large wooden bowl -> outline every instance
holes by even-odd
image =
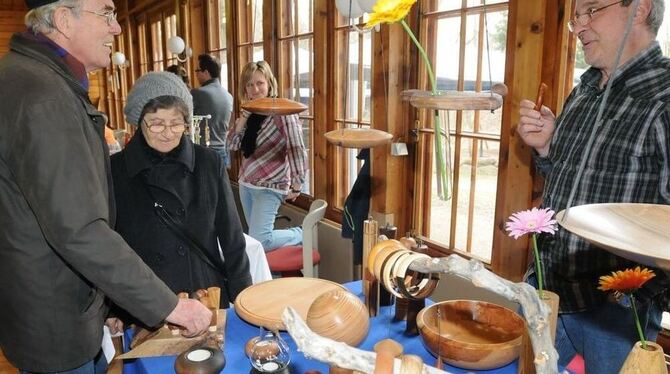
[[[357,296],[346,290],[338,290],[337,289],[325,293],[320,296],[313,302],[308,311],[306,321],[307,325],[316,333],[322,336],[327,337],[336,341],[343,342],[351,346],[357,346],[364,340],[368,333],[369,325],[369,319],[367,307],[363,303]]]
[[[285,330],[284,324],[281,318],[281,314],[287,306],[293,307],[304,320],[312,303],[322,294],[334,289],[347,290],[343,286],[327,280],[315,278],[290,277],[275,279],[253,285],[239,293],[235,301],[235,310],[241,319],[252,324],[265,327],[270,330],[278,329]]]
[[[525,324],[523,319],[513,311],[498,305],[482,301],[464,300],[455,300],[437,303],[421,310],[417,317],[417,324],[423,341],[428,350],[436,357],[440,355],[444,361],[454,366],[474,370],[487,370],[507,365],[519,356]],[[440,320],[438,324],[437,311],[439,307],[440,313]]]
[[[583,238],[587,241],[616,255],[649,266],[670,270],[670,205],[623,203],[604,203],[602,204],[591,204],[571,207],[566,218],[564,209],[557,214],[557,222],[567,230]]]

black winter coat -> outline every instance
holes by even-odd
[[[16,366],[26,371],[49,372],[68,370],[92,359],[100,349],[103,323],[108,311],[105,301],[105,294],[148,326],[163,322],[177,304],[177,297],[151,271],[113,229],[114,209],[108,150],[104,144],[103,131],[106,119],[90,102],[86,91],[53,50],[20,34],[15,34],[10,41],[10,51],[0,61],[0,301],[0,346],[9,360]]]
[[[177,147],[166,155],[161,154],[148,146],[139,129],[125,149],[112,157],[112,170],[117,208],[117,220],[116,229],[147,264],[174,292],[192,292],[200,288],[215,286],[221,287],[221,308],[227,308],[241,290],[252,284],[249,269],[249,263],[245,250],[245,241],[226,169],[216,152],[192,143],[184,136]],[[189,245],[160,220],[155,211],[154,202],[158,202],[176,220],[209,252],[209,258],[215,260],[218,271],[203,261]],[[224,261],[219,254],[217,238],[220,242]]]

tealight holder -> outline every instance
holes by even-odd
[[[288,345],[279,334],[278,330],[270,331],[260,326],[260,333],[259,337],[254,339],[249,348],[249,359],[253,368],[251,373],[268,373],[279,374],[290,373],[289,367],[290,359],[290,351]]]

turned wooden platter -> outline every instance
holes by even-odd
[[[557,222],[567,230],[581,237],[592,244],[603,248],[618,256],[631,260],[644,265],[670,270],[670,205],[623,203],[608,203],[604,204],[593,204],[571,207],[568,214],[567,219],[563,220],[565,211],[560,211],[557,215]]]
[[[495,110],[502,106],[503,102],[502,95],[494,92],[447,91],[441,91],[434,95],[429,91],[419,90],[414,89],[412,90],[406,90],[401,93],[401,98],[406,101],[409,101],[411,105],[417,108],[433,109],[438,110]]]
[[[299,102],[282,98],[262,98],[246,102],[241,105],[242,109],[249,111],[249,112],[264,115],[287,115],[300,113],[306,110],[307,106]]]
[[[305,321],[309,308],[314,300],[325,292],[337,289],[347,289],[341,285],[327,280],[312,278],[306,278],[290,277],[275,279],[250,286],[239,294],[234,303],[237,314],[244,320],[249,323],[271,329],[286,330],[281,318],[281,314],[287,306],[293,307]]]
[[[390,143],[392,139],[392,134],[377,129],[355,128],[345,128],[343,129],[333,130],[326,133],[324,135],[329,143],[346,148],[355,148],[360,149],[373,147]]]

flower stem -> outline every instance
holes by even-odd
[[[539,294],[540,299],[544,298],[543,291],[543,275],[541,263],[538,250],[536,234],[534,233],[531,237],[534,256],[535,262],[535,268],[537,277]]]
[[[643,330],[642,330],[637,311],[635,299],[634,295],[632,293],[629,295],[633,313],[633,314],[637,330],[640,337],[641,344],[643,349],[647,349],[646,340]]]
[[[434,122],[435,124],[435,144],[437,164],[438,174],[440,179],[438,186],[443,186],[441,199],[446,200],[449,194],[448,189],[446,168],[441,139],[442,133],[439,115],[439,111],[435,110]],[[418,50],[424,62],[429,78],[431,86],[431,92],[433,96],[437,96],[437,85],[436,80],[431,63],[424,48],[422,46],[403,18],[400,23]],[[447,140],[449,135],[447,132]]]

